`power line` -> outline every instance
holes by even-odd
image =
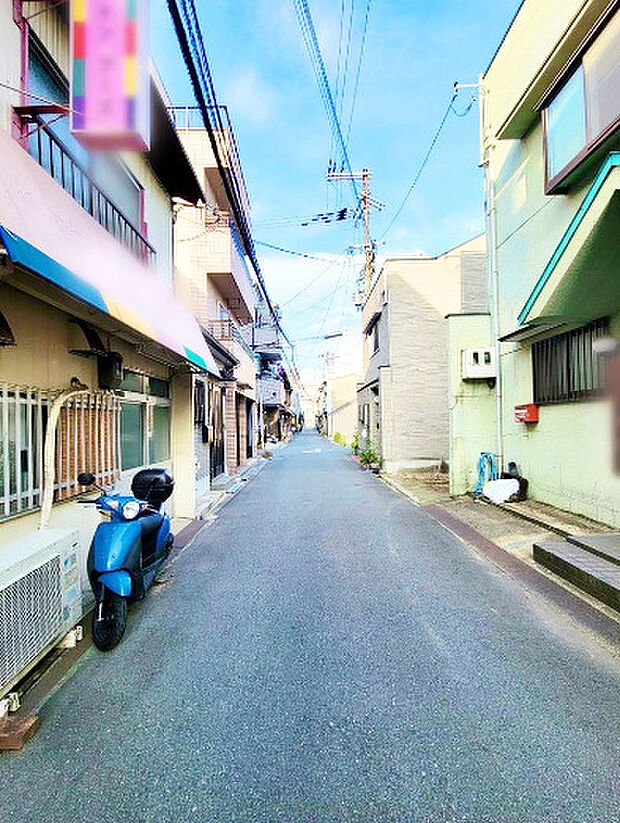
[[[328,300],[332,300],[340,288],[340,284],[345,266],[347,261],[341,261],[341,268],[334,289],[328,292],[319,299],[308,305],[302,309],[295,312],[289,316],[289,319],[303,314]]]
[[[353,118],[358,91],[366,40],[370,10],[371,0],[367,0],[365,15],[360,46],[360,51],[357,64],[353,93],[347,130],[346,135],[346,141],[349,142]]]
[[[300,252],[288,249],[272,244],[262,241],[257,240],[254,242],[258,245],[278,251],[284,253],[309,259],[317,260],[325,263],[326,258],[313,255],[308,253]]]
[[[453,104],[458,94],[458,90],[455,90],[445,111],[439,126],[434,135],[427,151],[406,194],[389,224],[380,237],[380,241],[388,233],[401,213],[418,182],[426,166],[450,113],[453,108]]]
[[[227,133],[218,102],[196,10],[194,0],[166,0],[186,66],[218,169],[244,249],[249,259],[274,321],[288,343],[288,337],[280,326],[277,314],[271,302],[257,258],[240,188],[238,177],[233,171],[228,158],[222,158],[222,146],[215,131],[220,135]]]
[[[339,116],[342,117],[347,84],[348,72],[351,47],[355,1],[356,0],[351,0],[349,19],[348,24],[347,43],[345,57],[343,64],[342,80],[341,84],[340,93]]]
[[[338,262],[338,258],[336,258],[330,262],[326,268],[321,271],[318,275],[313,278],[301,289],[285,302],[286,303],[281,304],[281,308],[289,304],[302,294],[304,293],[319,280]]]
[[[352,174],[352,169],[346,144],[329,83],[325,66],[307,0],[294,0],[295,7],[302,32],[313,66],[330,125],[341,153],[343,166]],[[356,203],[358,199],[358,190],[356,182],[352,178],[351,185]]]

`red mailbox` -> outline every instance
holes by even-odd
[[[526,404],[516,405],[514,408],[515,421],[530,424],[539,422],[539,408],[537,404],[529,403],[531,404]]]

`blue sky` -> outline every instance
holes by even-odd
[[[272,298],[283,306],[283,324],[291,338],[298,340],[295,356],[311,380],[320,373],[320,358],[328,349],[341,356],[342,371],[352,367],[360,324],[351,299],[360,262],[345,250],[361,241],[361,229],[349,221],[303,226],[295,218],[353,205],[350,189],[325,183],[325,173],[330,155],[329,127],[291,0],[198,0],[197,4],[219,101],[229,106],[250,195],[255,239],[314,255],[323,261],[288,256],[257,247]],[[354,170],[367,165],[373,172],[372,192],[386,207],[372,216],[372,235],[379,240],[406,193],[451,97],[453,82],[474,82],[486,67],[519,5],[519,0],[372,0],[363,62],[348,149]],[[420,252],[437,254],[483,231],[482,178],[478,163],[478,110],[475,104],[463,118],[451,115],[419,183],[394,226],[378,245],[378,258]],[[169,21],[165,0],[152,0],[152,51],[170,97],[176,103],[193,102],[191,89]],[[309,0],[331,84],[335,94],[342,0]],[[353,24],[342,116],[346,131],[367,0],[353,0]],[[342,55],[345,55],[351,0],[344,0],[345,19]],[[330,341],[302,339],[342,330],[344,338]],[[464,90],[454,105],[462,114],[472,99]],[[295,298],[322,271],[323,276]]]

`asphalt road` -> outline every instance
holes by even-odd
[[[92,650],[42,709],[42,729],[23,752],[0,757],[0,822],[201,823],[375,821],[505,823],[575,823],[620,821],[620,663],[577,626],[466,546],[349,459],[345,451],[305,432],[275,458],[171,566],[172,581],[131,611],[128,635],[116,650],[106,655]]]

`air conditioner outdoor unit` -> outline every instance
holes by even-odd
[[[495,352],[494,348],[488,347],[481,348],[470,348],[462,350],[462,363],[461,376],[463,380],[491,379],[497,376]]]
[[[79,537],[76,531],[64,529],[49,529],[31,533],[2,547],[0,554],[0,697],[7,693],[82,617],[82,600],[78,562]]]

